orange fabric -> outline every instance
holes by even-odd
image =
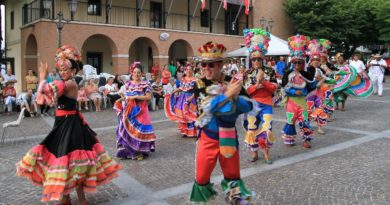
[[[248,87],[247,91],[251,98],[260,103],[270,105],[272,106],[273,104],[272,94],[277,90],[277,86],[275,84],[268,81],[262,81],[263,88],[257,89],[255,85],[252,85]]]
[[[217,160],[219,160],[220,164],[225,179],[240,179],[240,168],[239,157],[239,153],[237,150],[231,158],[227,158],[223,157],[220,153],[220,148],[219,141],[210,138],[202,131],[200,137],[197,143],[196,158],[196,182],[201,185],[209,183],[212,172],[216,165]]]

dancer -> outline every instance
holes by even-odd
[[[245,29],[244,34],[246,37],[246,44],[251,54],[252,66],[253,66],[252,70],[248,73],[247,77],[244,88],[245,87],[249,96],[257,102],[256,105],[259,108],[260,112],[256,115],[249,113],[244,116],[244,127],[247,132],[245,138],[245,142],[252,154],[250,161],[254,162],[258,160],[258,154],[259,146],[263,151],[264,155],[264,159],[267,164],[271,164],[272,162],[269,156],[269,149],[274,142],[274,137],[272,132],[273,102],[273,95],[277,89],[276,73],[272,68],[263,66],[263,61],[269,45],[270,37],[269,33],[261,29]]]
[[[195,123],[197,116],[197,102],[195,96],[194,91],[196,84],[197,78],[194,77],[194,73],[192,64],[187,64],[185,67],[185,77],[181,80],[179,88],[175,89],[174,93],[166,95],[164,104],[165,110],[166,115],[170,120],[178,122],[178,128],[183,137],[196,137],[197,132],[196,130]]]
[[[295,139],[296,135],[295,122],[298,121],[303,141],[303,148],[311,148],[310,142],[312,139],[313,132],[308,121],[308,115],[305,98],[309,92],[315,88],[316,84],[314,78],[315,71],[309,67],[307,71],[304,71],[305,64],[306,50],[309,38],[305,36],[297,34],[296,36],[293,36],[288,39],[288,43],[290,51],[291,62],[293,65],[294,69],[285,73],[282,80],[282,87],[284,87],[285,94],[286,110],[287,122],[283,130],[283,141],[285,145],[291,146],[295,145]]]
[[[248,100],[239,95],[242,88],[242,79],[237,78],[233,78],[228,87],[222,80],[223,76],[221,72],[223,64],[223,55],[226,49],[222,44],[218,44],[214,42],[208,42],[197,50],[201,53],[201,62],[205,73],[205,77],[197,81],[197,95],[201,100],[201,111],[196,124],[199,128],[199,134],[196,151],[196,172],[195,181],[190,196],[190,202],[207,202],[217,193],[213,188],[213,184],[209,183],[212,172],[219,160],[224,177],[221,183],[222,189],[226,195],[226,199],[232,204],[248,204],[254,198],[254,193],[248,190],[240,176],[240,169],[237,132],[235,124],[239,114],[248,112],[255,106]]]
[[[118,116],[118,122],[119,122],[116,133],[117,135],[117,157],[123,159],[129,158],[135,160],[142,160],[150,154],[150,152],[155,152],[155,142],[156,138],[153,129],[148,108],[148,101],[151,100],[151,87],[147,81],[142,81],[142,68],[140,63],[133,63],[131,69],[133,73],[130,74],[132,80],[125,83],[124,87],[120,94],[121,94],[122,98],[116,101],[113,108]]]
[[[309,93],[306,98],[308,111],[309,120],[313,119],[317,124],[317,132],[320,134],[325,134],[323,127],[327,124],[328,114],[332,109],[328,102],[331,101],[333,93],[332,91],[335,81],[324,74],[328,71],[321,68],[320,63],[320,59],[323,54],[324,50],[323,46],[326,46],[328,42],[325,40],[320,40],[314,39],[310,41],[308,46],[310,54],[310,63],[307,70],[315,70],[315,78],[317,81],[316,89]]]
[[[57,106],[54,128],[44,140],[38,145],[32,148],[17,165],[17,175],[27,178],[35,184],[43,187],[41,202],[58,201],[62,204],[71,205],[71,200],[69,194],[76,187],[78,198],[78,204],[87,204],[85,197],[84,192],[96,192],[96,186],[104,184],[108,182],[113,178],[117,176],[117,172],[121,167],[118,163],[111,159],[96,137],[96,133],[90,128],[77,108],[77,101],[78,85],[72,80],[72,76],[82,67],[81,60],[81,56],[77,49],[71,46],[65,45],[57,50],[56,57],[56,66],[59,70],[62,80],[56,80],[51,83],[46,83],[46,79],[48,72],[48,65],[40,63],[39,74],[40,83],[38,91],[37,102],[40,104],[51,104],[53,99]]]

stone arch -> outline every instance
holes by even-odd
[[[114,74],[113,63],[113,55],[116,55],[118,53],[118,49],[116,45],[112,39],[106,35],[102,34],[94,34],[87,37],[84,41],[81,48],[83,63],[85,64],[89,64],[97,68],[98,73],[102,72],[107,73]]]
[[[28,69],[31,69],[35,72],[39,71],[38,70],[37,56],[38,52],[37,40],[33,34],[31,34],[27,39],[26,43],[26,47],[24,56],[25,58],[26,68],[25,72],[26,74]]]
[[[168,62],[174,61],[175,64],[177,60],[181,61],[190,60],[193,56],[194,54],[193,49],[190,43],[185,40],[181,39],[176,39],[171,45],[168,52],[169,60]]]
[[[130,64],[134,61],[140,61],[142,64],[143,68],[143,72],[148,72],[154,63],[157,63],[154,58],[159,58],[159,51],[157,46],[155,42],[151,39],[147,37],[139,37],[132,42],[129,48],[129,64]]]

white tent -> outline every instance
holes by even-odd
[[[285,55],[289,55],[290,51],[289,50],[287,41],[284,40],[271,34],[271,39],[269,43],[268,51],[266,55],[267,56],[274,56]],[[248,69],[249,65],[249,52],[247,48],[246,47],[242,47],[242,48],[237,49],[227,53],[226,57],[246,57],[246,66]]]
[[[356,48],[356,51],[362,53],[372,53],[372,51],[367,48],[363,46],[360,46]]]
[[[269,46],[268,51],[266,55],[268,56],[283,55],[289,55],[289,51],[290,52],[286,41],[275,36],[271,34],[271,39],[269,43]],[[247,48],[245,47],[244,47],[232,51],[228,53],[227,52],[227,57],[232,57],[249,56],[249,52]]]

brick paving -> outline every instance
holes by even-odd
[[[253,175],[244,179],[250,189],[257,193],[255,204],[344,204],[390,204],[390,180],[389,176],[390,154],[390,139],[380,139],[369,143],[329,154],[325,156],[302,162],[259,174]],[[188,204],[188,194],[184,194],[165,200],[170,204],[179,204],[183,205]],[[223,194],[220,188],[219,183],[215,187],[219,194],[215,201],[211,201],[210,205],[223,204]]]
[[[390,182],[388,169],[390,162],[387,158],[390,154],[387,148],[390,144],[390,139],[380,139],[354,147],[345,149],[308,160],[245,177],[249,187],[256,191],[257,197],[256,204],[390,204],[388,191]],[[124,168],[123,174],[132,178],[137,181],[153,193],[192,182],[194,177],[194,171],[195,139],[183,139],[177,131],[175,123],[168,122],[162,111],[151,112],[158,140],[156,142],[156,152],[143,161],[119,160]],[[367,99],[357,99],[351,98],[347,103],[347,112],[335,111],[336,121],[329,123],[334,129],[327,129],[327,135],[316,135],[312,149],[308,150],[303,149],[300,145],[288,148],[281,143],[280,132],[285,123],[276,120],[273,125],[274,133],[277,141],[271,150],[271,158],[276,162],[299,154],[306,153],[363,137],[360,131],[377,132],[388,130],[388,117],[385,113],[390,113],[390,93],[388,87],[384,93],[384,97],[372,96]],[[39,201],[41,189],[33,186],[28,181],[15,177],[15,164],[25,154],[27,150],[41,141],[44,136],[36,136],[47,134],[51,128],[43,118],[25,118],[19,128],[9,128],[5,145],[0,146],[0,204],[41,204]],[[91,126],[98,131],[100,140],[112,157],[116,154],[115,143],[116,139],[114,127],[118,121],[112,109],[98,113],[94,112],[83,112],[84,116]],[[111,183],[98,189],[98,194],[87,194],[89,204],[127,204],[131,201],[138,200],[140,204],[146,204],[154,200],[146,199],[132,194],[126,189],[115,183]],[[243,132],[239,125],[241,160],[241,169],[269,166],[260,161],[254,163],[248,163],[249,154],[242,142]],[[152,204],[189,204],[187,200],[188,194],[180,194],[168,198],[164,201],[158,201]],[[276,119],[285,119],[284,110],[276,107],[274,115]],[[8,121],[15,120],[17,116],[0,116],[0,124]],[[224,204],[222,194],[212,204]],[[214,176],[221,175],[218,165],[213,174]],[[16,141],[8,141],[15,138],[22,138]],[[347,127],[350,131],[339,131]],[[35,136],[29,138],[23,139],[27,136]],[[222,193],[218,185],[217,190]]]

